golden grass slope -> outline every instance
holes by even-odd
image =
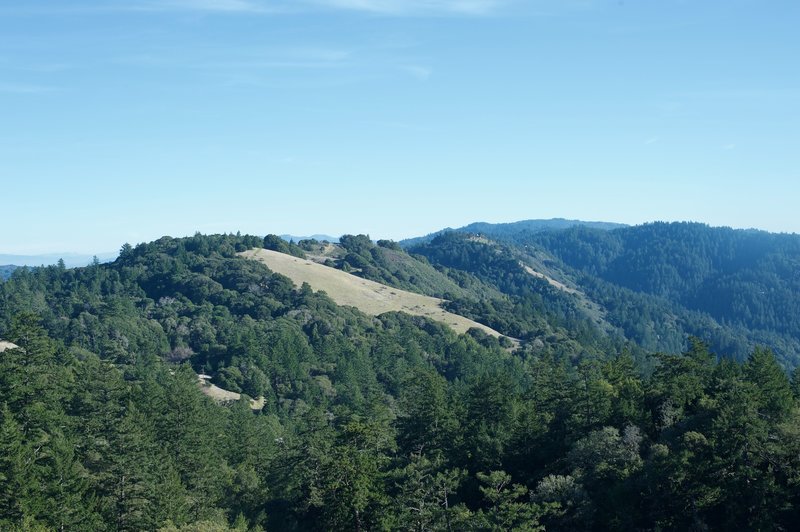
[[[298,286],[305,282],[315,291],[322,290],[339,305],[356,307],[366,314],[376,316],[387,312],[398,311],[413,315],[424,316],[448,325],[458,333],[463,333],[472,328],[477,328],[492,336],[501,337],[500,333],[491,328],[464,317],[449,312],[440,307],[444,300],[390,287],[373,281],[364,279],[336,269],[282,253],[263,249],[253,249],[238,254],[245,258],[260,261],[273,271],[289,278]]]

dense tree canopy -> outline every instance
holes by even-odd
[[[481,250],[465,256],[466,286],[490,282],[508,297],[482,302],[465,293],[462,306],[520,329],[524,341],[518,349],[477,333],[458,335],[442,324],[396,312],[372,318],[353,308],[337,307],[330,299],[235,254],[248,248],[276,244],[272,239],[230,235],[196,236],[127,247],[116,262],[75,269],[52,267],[18,270],[0,286],[0,337],[19,346],[0,353],[0,528],[11,530],[438,530],[775,529],[792,529],[800,519],[800,409],[797,380],[790,380],[770,349],[754,349],[742,363],[716,356],[702,340],[690,339],[682,353],[650,355],[569,314],[577,302],[536,282],[495,264],[466,266]],[[245,394],[241,401],[218,404],[201,392],[197,373],[205,373],[220,387]],[[355,237],[348,252],[371,255],[376,246]],[[439,273],[458,280],[452,263]],[[529,293],[546,294],[524,306]],[[248,399],[264,397],[254,410]],[[403,253],[386,243],[380,250]]]

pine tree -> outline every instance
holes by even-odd
[[[467,474],[461,469],[445,469],[441,458],[433,461],[420,454],[412,454],[402,469],[396,468],[392,473],[396,486],[396,490],[393,495],[393,521],[390,527],[416,531],[435,530],[452,530],[453,522],[463,508],[455,508],[456,492]]]
[[[451,448],[457,427],[457,422],[448,404],[446,382],[443,378],[428,370],[418,369],[412,371],[401,388],[400,404],[402,413],[397,423],[399,431],[398,440],[402,453],[407,456],[413,454],[424,454],[430,457],[436,457]]]
[[[540,520],[552,505],[547,504],[541,505],[531,502],[527,488],[519,484],[512,484],[510,475],[503,471],[492,471],[488,473],[478,473],[477,476],[482,484],[480,490],[489,508],[479,512],[475,517],[474,525],[480,530],[530,532],[542,531],[545,527],[540,524]]]
[[[89,487],[89,473],[79,461],[75,451],[75,440],[62,435],[58,435],[51,440],[45,459],[46,473],[45,483],[46,499],[45,518],[57,531],[76,530],[85,530],[101,528],[101,517],[91,505],[91,498],[87,496]]]
[[[794,403],[791,387],[786,374],[777,362],[771,349],[756,348],[744,366],[744,373],[745,379],[757,387],[757,401],[759,405],[759,411],[772,419],[779,419],[788,414]]]
[[[7,405],[3,404],[0,413],[0,528],[9,529],[15,524],[20,522],[28,513],[31,506],[36,506],[41,502],[37,500],[38,484],[31,471],[31,464],[33,460],[33,453],[24,443],[22,430]]]

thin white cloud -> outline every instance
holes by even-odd
[[[155,12],[183,11],[228,14],[271,14],[307,12],[321,9],[360,12],[391,16],[448,15],[488,15],[517,0],[106,0],[102,1],[82,0],[63,0],[62,2],[42,5],[0,6],[0,13],[13,14],[35,14],[89,13],[118,12],[122,11]]]
[[[450,14],[479,15],[490,14],[507,2],[501,0],[306,0],[311,4],[323,7],[388,15]]]
[[[237,12],[244,11],[255,11],[262,8],[250,2],[243,0],[173,0],[168,4],[172,4],[176,7],[180,7],[199,10],[218,11],[233,11]]]
[[[105,0],[101,2],[88,0],[78,1],[64,0],[57,3],[49,3],[37,5],[23,5],[10,7],[0,6],[0,14],[15,15],[27,15],[38,14],[43,15],[76,14],[95,14],[129,12],[150,12],[154,13],[187,11],[194,12],[241,14],[248,14],[259,13],[266,14],[292,11],[292,4],[288,2],[273,2],[265,0]]]
[[[647,145],[651,145],[656,143],[659,141],[659,137],[653,137],[644,141],[644,144]]]
[[[251,48],[234,48],[200,47],[193,50],[189,53],[167,49],[154,49],[137,54],[118,57],[113,61],[117,63],[146,67],[178,68],[202,70],[224,70],[255,71],[266,69],[328,69],[348,67],[354,53],[344,48],[319,46],[301,47]]]
[[[749,100],[772,101],[782,99],[796,99],[800,98],[800,89],[793,87],[771,88],[767,87],[757,88],[731,88],[690,91],[681,95],[688,98],[703,99],[713,99],[717,100],[721,99],[732,100]]]
[[[433,69],[424,66],[418,65],[405,65],[400,67],[401,70],[416,79],[420,81],[426,81],[430,78],[433,73]]]
[[[17,71],[46,74],[58,73],[68,71],[74,69],[75,65],[68,63],[33,63],[18,60],[14,62],[8,59],[0,59],[0,63],[2,63],[4,68]]]
[[[14,83],[0,82],[0,93],[15,94],[43,94],[55,92],[57,89],[54,87],[37,85]]]
[[[424,126],[405,122],[391,121],[361,121],[360,123],[371,127],[376,126],[383,128],[396,129],[418,132],[431,132],[435,130],[428,126]]]
[[[271,13],[277,11],[267,3],[262,1],[244,0],[149,0],[151,1],[135,2],[129,3],[129,8],[135,10],[145,10],[159,11],[180,10],[210,12],[227,13]]]
[[[734,144],[730,143],[732,144],[726,144],[722,146],[722,149],[726,151],[731,151],[735,149],[736,148],[736,144]]]

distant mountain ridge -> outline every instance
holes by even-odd
[[[405,239],[399,243],[406,248],[429,242],[441,234],[452,231],[484,234],[496,238],[503,238],[515,234],[528,232],[532,233],[544,231],[568,229],[577,226],[608,231],[621,228],[630,227],[625,224],[611,222],[572,220],[561,218],[551,219],[532,219],[515,222],[501,223],[475,222],[459,228],[446,228],[424,236]]]
[[[316,234],[309,236],[299,236],[287,234],[283,234],[278,236],[288,242],[297,243],[303,240],[308,240],[327,241],[332,243],[336,243],[339,241],[339,237],[334,237],[329,235],[323,234]]]
[[[27,266],[33,267],[57,264],[62,258],[66,267],[78,267],[85,266],[91,263],[95,256],[102,262],[106,262],[113,261],[117,256],[118,252],[109,252],[99,253],[95,255],[64,252],[65,253],[53,253],[30,255],[0,254],[0,264],[14,267]]]
[[[610,230],[628,227],[628,225],[614,222],[573,220],[559,218],[551,219],[534,219],[515,222],[503,223],[498,223],[476,222],[463,227],[459,230],[490,234],[511,233],[523,232],[528,231],[532,232],[567,229],[572,227],[579,226],[603,230]]]

